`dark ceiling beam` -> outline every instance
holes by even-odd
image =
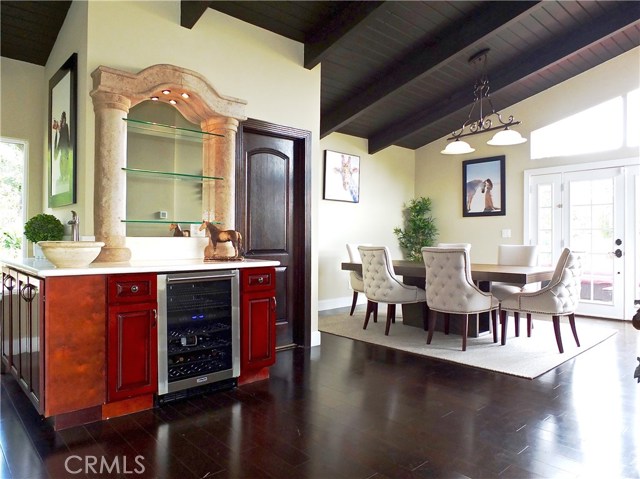
[[[560,60],[612,35],[625,27],[640,23],[637,15],[631,15],[628,6],[623,3],[615,8],[609,9],[601,16],[575,30],[566,33],[534,51],[515,59],[508,68],[490,74],[491,91],[493,96],[502,89],[531,75],[544,70]],[[403,119],[368,138],[368,152],[372,154],[430,128],[432,122],[469,107],[472,94],[472,84],[457,91],[450,96]]]
[[[384,9],[380,7],[385,3],[381,1],[357,1],[355,2],[345,2],[345,7],[341,9],[339,13],[331,17],[330,21],[322,24],[305,39],[304,54],[304,68],[311,69],[317,65],[338,46],[359,31],[376,20],[379,16],[384,14]]]
[[[478,11],[474,11],[469,17],[442,31],[434,38],[429,38],[419,47],[392,65],[373,82],[364,88],[360,93],[331,111],[322,113],[320,134],[321,138],[339,129],[390,95],[395,93],[406,85],[436,69],[444,61],[479,42],[497,30],[509,27],[524,13],[536,7],[540,2],[535,1],[523,2],[490,2]],[[465,26],[461,33],[461,25]]]
[[[209,6],[210,1],[193,1],[181,0],[180,5],[180,22],[181,26],[189,29],[193,28]]]

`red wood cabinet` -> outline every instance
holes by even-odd
[[[157,392],[157,325],[156,274],[124,274],[108,276],[108,299],[107,368],[107,402],[111,402]]]
[[[39,278],[12,270],[8,268],[3,268],[2,287],[3,291],[2,312],[2,358],[4,370],[10,371],[36,408],[41,414],[43,410],[43,399],[44,381],[43,366],[44,356],[41,352],[41,348],[44,314],[43,309],[44,281]]]
[[[241,270],[241,375],[238,382],[241,384],[268,377],[268,367],[275,363],[276,327],[275,268],[250,268]]]

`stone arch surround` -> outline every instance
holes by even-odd
[[[95,116],[94,230],[96,240],[106,242],[96,262],[127,262],[131,257],[131,252],[126,246],[126,225],[122,220],[126,218],[126,174],[122,169],[126,164],[127,127],[122,118],[126,118],[131,107],[154,96],[165,102],[174,99],[178,110],[187,120],[200,126],[203,131],[224,136],[207,136],[203,143],[203,175],[223,177],[225,181],[203,184],[203,211],[213,212],[215,220],[223,223],[225,229],[235,229],[235,143],[239,122],[246,120],[246,101],[220,94],[198,73],[172,65],[158,64],[147,68],[136,74],[102,66],[92,72],[93,88],[90,94],[93,101]],[[182,97],[183,92],[189,95],[188,100]],[[170,90],[170,94],[162,94],[163,90]]]

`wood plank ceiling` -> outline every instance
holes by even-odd
[[[181,1],[181,23],[186,28],[192,28],[210,8],[304,44],[304,66],[311,69],[321,63],[321,136],[339,132],[368,139],[369,151],[373,153],[392,145],[415,149],[450,133],[466,121],[473,98],[473,85],[479,72],[468,63],[469,58],[482,49],[489,48],[487,68],[491,87],[491,98],[496,109],[501,110],[579,74],[640,45],[640,1],[566,1],[264,1]],[[16,4],[56,4],[65,15],[69,2],[3,2],[1,6],[2,26],[2,55],[44,65],[49,52],[36,56],[34,43],[50,40],[54,26],[40,27],[29,32],[26,19],[15,16]],[[5,10],[12,14],[7,23],[19,23],[25,31],[15,30],[16,25],[10,25],[10,35],[20,40],[5,44]]]

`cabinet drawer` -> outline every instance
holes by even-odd
[[[275,289],[275,269],[268,267],[266,268],[255,268],[241,269],[241,288],[243,292],[262,291]]]
[[[108,275],[108,300],[109,304],[126,303],[134,303],[148,301],[156,301],[157,291],[157,277],[155,273],[150,274],[132,274]]]

